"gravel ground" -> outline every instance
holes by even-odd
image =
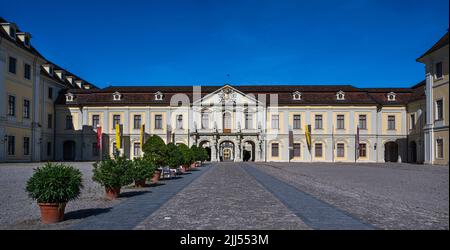
[[[56,224],[46,225],[40,223],[40,212],[36,201],[29,198],[25,190],[26,181],[33,175],[33,169],[43,165],[43,163],[18,163],[0,164],[0,202],[1,206],[0,213],[0,229],[62,229],[84,218],[101,213],[107,212],[112,206],[117,204],[127,198],[120,198],[114,201],[110,201],[104,198],[104,190],[99,184],[92,182],[92,162],[75,162],[69,164],[81,170],[83,174],[83,182],[84,188],[79,199],[69,202],[66,207],[65,214],[65,221]],[[124,187],[122,193],[126,193],[129,188]],[[137,191],[144,191],[149,188],[144,188]]]
[[[449,229],[449,166],[435,166],[404,164],[337,164],[315,163],[258,163],[256,165],[262,170],[316,197],[352,214],[360,219],[381,229]]]
[[[252,177],[247,174],[239,165],[231,163],[221,163],[212,166],[209,170],[171,199],[139,225],[135,229],[170,229],[193,230],[223,229],[232,230],[259,229],[309,229],[306,225],[292,212]]]

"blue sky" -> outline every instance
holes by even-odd
[[[424,79],[424,66],[414,60],[433,45],[447,30],[449,21],[448,0],[395,1],[381,0],[298,1],[228,0],[138,1],[134,0],[88,1],[22,1],[0,0],[0,15],[32,34],[32,44],[47,58],[100,87],[111,85],[190,85],[194,84],[215,85],[223,83],[239,84],[350,84],[361,87],[408,87]]]

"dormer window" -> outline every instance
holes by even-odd
[[[116,101],[120,101],[122,96],[119,92],[116,91],[113,95],[113,100]]]
[[[1,23],[2,28],[6,31],[9,36],[15,40],[17,36],[16,37],[17,30],[17,26],[13,23]]]
[[[65,76],[65,72],[62,70],[55,70],[55,74],[57,75],[60,80],[63,80]]]
[[[66,97],[66,102],[73,102],[74,98],[74,95],[71,93],[69,93],[65,95]]]
[[[296,91],[297,92],[294,92],[292,96],[293,100],[301,100],[302,96],[300,92]]]
[[[75,84],[81,89],[83,88],[84,84],[83,80],[75,80]]]
[[[342,90],[338,92],[337,91],[336,96],[337,100],[345,100],[345,94]]]
[[[54,74],[54,72],[53,65],[51,64],[47,64],[43,65],[43,67],[47,73],[51,76],[55,75]]]
[[[396,99],[396,94],[393,92],[391,92],[387,94],[387,97],[388,101],[395,101]]]
[[[16,31],[15,26],[14,28],[11,24],[10,29],[10,36],[15,39],[16,39]]]
[[[155,99],[156,101],[160,101],[163,100],[163,96],[162,92],[159,91],[155,93]]]
[[[31,37],[30,33],[25,32],[21,32],[16,34],[20,41],[23,42],[26,47],[30,47],[30,41]]]

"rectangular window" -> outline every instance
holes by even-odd
[[[272,129],[279,129],[279,115],[272,115]]]
[[[29,155],[30,151],[30,138],[28,137],[24,137],[23,140],[23,154],[25,155]]]
[[[246,113],[245,114],[245,129],[252,129],[253,122],[253,118],[252,114]]]
[[[279,155],[279,144],[277,143],[272,143],[272,152],[271,150],[272,154],[272,157],[278,157]]]
[[[16,74],[17,70],[17,59],[13,57],[9,57],[9,72],[15,74]]]
[[[48,99],[53,99],[53,89],[54,88],[50,87],[48,89]]]
[[[437,62],[435,66],[436,68],[436,79],[438,79],[442,78],[443,74],[442,72],[443,72],[442,62],[438,62],[438,64]]]
[[[439,159],[443,159],[444,157],[444,144],[443,139],[437,139],[436,142],[436,157]]]
[[[391,115],[389,115],[388,118],[388,130],[395,130],[395,116]]]
[[[15,136],[8,136],[8,155],[15,155]]]
[[[410,129],[415,129],[416,127],[416,125],[415,114],[410,114]]]
[[[25,63],[24,66],[24,78],[30,80],[31,78],[31,67],[30,65]]]
[[[113,115],[113,126],[114,130],[116,126],[117,125],[119,124],[120,126],[121,120],[121,116],[119,115]]]
[[[52,146],[51,142],[47,142],[47,156],[51,156],[52,152]]]
[[[367,129],[367,116],[365,115],[359,115],[359,128],[364,130]]]
[[[23,107],[23,118],[29,119],[30,117],[30,101],[28,100],[24,100]]]
[[[301,129],[301,115],[294,115],[293,118],[293,129]]]
[[[134,115],[134,129],[140,129],[141,127],[141,115]]]
[[[15,96],[9,95],[8,98],[8,115],[11,116],[15,116],[16,110],[16,106],[15,102],[16,98]]]
[[[323,154],[322,149],[322,143],[316,143],[315,146],[315,157],[322,157]]]
[[[176,128],[179,129],[183,129],[183,115],[178,115],[177,118]]]
[[[162,129],[162,115],[155,115],[155,129]]]
[[[100,115],[93,115],[92,118],[92,126],[95,130],[100,124]]]
[[[294,157],[301,157],[301,144],[299,143],[294,143],[293,145],[293,149]]]
[[[365,143],[361,143],[360,145],[359,143],[359,157],[366,157],[367,155],[367,148]]]
[[[322,115],[315,115],[315,128],[318,129],[322,129],[323,127],[323,119]]]
[[[93,143],[92,146],[92,156],[96,157],[100,155],[99,148],[97,143]]]
[[[344,115],[337,115],[337,129],[345,129],[345,124]]]
[[[140,156],[141,152],[140,145],[140,143],[134,143],[134,155],[135,157]]]
[[[66,115],[66,121],[65,128],[68,130],[74,129],[73,120],[73,119],[72,115]]]
[[[202,113],[201,116],[201,128],[203,129],[207,129],[209,128],[208,123],[209,125],[209,115],[206,113]]]
[[[47,127],[48,129],[52,129],[53,121],[53,119],[52,114],[48,114],[47,121]]]
[[[441,99],[442,100],[437,100],[436,103],[436,120],[440,121],[443,120],[443,100]]]
[[[337,146],[337,157],[344,157],[345,155],[345,145],[342,143],[338,143]]]

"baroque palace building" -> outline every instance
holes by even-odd
[[[348,85],[331,85],[235,86],[228,84],[217,86],[167,86],[109,87],[101,89],[47,60],[30,43],[31,35],[20,31],[16,25],[0,18],[0,100],[0,162],[63,160],[72,161],[88,161],[101,159],[102,155],[111,154],[120,145],[120,152],[130,158],[142,155],[142,141],[151,135],[159,135],[165,142],[181,143],[206,147],[212,161],[344,162],[410,162],[440,164],[448,164],[448,33],[443,45],[441,40],[418,60],[427,65],[427,79],[410,88],[359,88]]]

